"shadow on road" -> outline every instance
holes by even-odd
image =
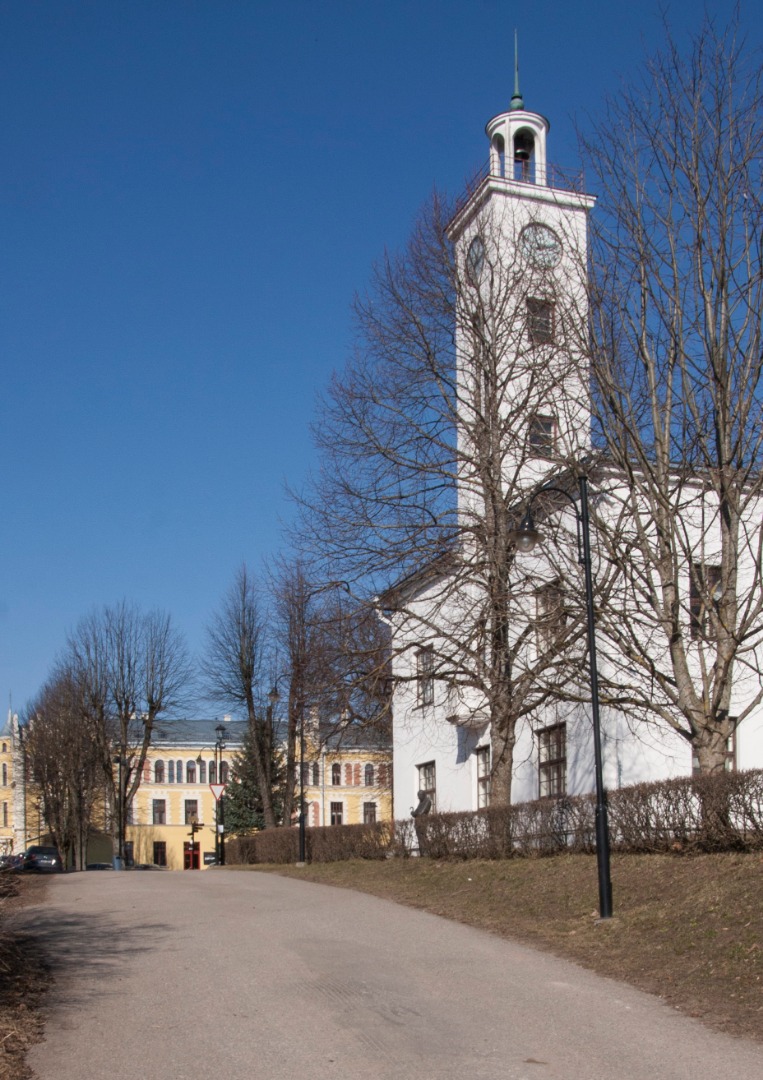
[[[107,913],[63,913],[54,909],[34,908],[19,912],[13,919],[13,934],[22,935],[41,951],[54,981],[53,993],[59,1005],[64,997],[66,1006],[78,1007],[96,995],[118,993],[118,985],[125,962],[159,947],[166,947],[166,940],[173,928],[157,921],[127,925],[122,921],[118,922]]]

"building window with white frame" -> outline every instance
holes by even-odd
[[[711,625],[710,612],[721,586],[721,567],[717,565],[709,565],[698,563],[692,563],[690,570],[690,631],[692,640],[706,640],[710,638]]]
[[[432,647],[427,647],[419,650],[416,655],[417,673],[417,700],[419,706],[431,706],[434,701],[434,659]]]
[[[330,823],[332,826],[337,825],[343,825],[343,802],[330,802]]]
[[[152,823],[155,825],[162,825],[166,824],[166,800],[162,799],[154,799],[152,809]]]
[[[434,761],[430,761],[417,766],[418,776],[418,791],[429,797],[431,801],[431,812],[435,812],[436,808],[436,766]]]
[[[530,454],[537,457],[551,457],[556,449],[557,431],[557,422],[554,416],[546,414],[535,414],[529,419],[527,434],[527,447]]]
[[[334,762],[331,767],[331,782],[332,786],[341,786],[341,764]]]
[[[365,786],[374,786],[374,768],[373,764],[367,763],[364,768],[364,782]]]
[[[477,805],[479,809],[488,807],[490,800],[490,785],[491,779],[490,756],[490,745],[478,747],[475,752],[477,768]]]
[[[537,732],[539,752],[539,792],[541,798],[552,797],[560,797],[566,793],[566,723],[560,723],[543,729]]]
[[[377,808],[375,802],[363,802],[363,824],[375,824],[377,820]]]
[[[549,344],[554,342],[554,304],[551,300],[536,298],[527,298],[527,325],[529,338],[532,344]]]
[[[567,619],[567,614],[564,601],[564,593],[559,580],[542,585],[536,592],[536,628],[538,652],[546,652],[555,649],[564,638]]]

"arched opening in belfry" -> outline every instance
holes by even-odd
[[[505,166],[505,143],[502,135],[496,134],[492,140],[493,162],[492,172],[502,177],[506,177]]]
[[[535,145],[534,134],[528,128],[521,128],[515,133],[513,141],[513,160],[514,166],[513,179],[533,183],[533,164]]]

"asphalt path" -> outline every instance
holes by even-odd
[[[87,873],[52,877],[46,903],[19,911],[15,924],[42,939],[52,959],[56,981],[46,1004],[46,1039],[31,1051],[28,1061],[38,1080],[335,1080],[740,1080],[762,1080],[763,1049],[756,1044],[719,1035],[644,994],[553,957],[440,918],[357,893],[265,874],[218,869],[195,873]]]

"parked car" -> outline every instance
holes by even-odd
[[[29,847],[23,856],[23,869],[27,872],[63,872],[63,866],[60,854],[55,847],[34,845]]]
[[[0,856],[0,870],[11,871],[16,871],[22,869],[23,865],[23,856],[19,854],[9,854]]]

